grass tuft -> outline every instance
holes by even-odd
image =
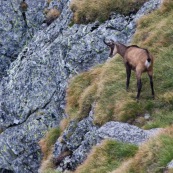
[[[105,173],[113,170],[119,166],[122,161],[126,160],[131,157],[135,154],[138,148],[135,146],[131,144],[126,144],[119,142],[118,142],[111,140],[106,140],[99,145],[93,148],[91,152],[87,158],[83,165],[79,166],[75,172],[76,173],[84,173],[88,172],[97,173]]]
[[[71,4],[71,9],[74,13],[74,22],[82,24],[81,23],[85,24],[91,22],[93,22],[97,20],[101,22],[103,22],[108,19],[111,12],[114,12],[126,15],[128,15],[131,13],[136,13],[146,0],[141,0],[137,2],[138,1],[130,0],[73,0]]]
[[[173,127],[170,127],[163,131],[158,137],[151,139],[150,140],[150,141],[142,145],[139,149],[134,158],[132,158],[128,163],[130,164],[126,165],[126,163],[124,163],[116,170],[112,173],[121,173],[119,172],[128,173],[163,173],[166,168],[167,164],[173,159],[173,147],[172,149],[173,141],[173,137],[172,139],[173,133]]]
[[[44,160],[48,158],[47,157],[51,154],[52,150],[52,146],[53,146],[60,135],[60,129],[58,128],[54,128],[49,131],[47,133],[45,137],[46,138],[41,139],[39,142],[39,144],[41,148],[43,155],[44,153],[44,158],[43,158]]]
[[[55,171],[55,166],[53,162],[52,154],[52,150],[53,146],[60,135],[60,128],[53,128],[51,129],[47,132],[47,133],[44,138],[39,141],[39,144],[41,148],[42,152],[44,156],[42,161],[40,169],[39,169],[41,173],[58,173],[58,171]]]

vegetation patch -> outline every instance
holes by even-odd
[[[134,156],[138,148],[138,147],[131,144],[126,144],[119,142],[118,142],[111,140],[105,140],[105,141],[101,143],[101,144],[93,148],[93,149],[89,155],[84,163],[80,166],[79,166],[75,172],[76,173],[85,173],[89,172],[96,173],[104,173],[109,172],[113,170],[119,166],[122,161],[126,160],[131,157]]]
[[[67,92],[66,103],[67,101],[66,111],[70,118],[65,120],[61,123],[62,130],[68,123],[71,119],[79,120],[87,116],[93,105],[94,109],[94,120],[95,124],[102,125],[107,122],[113,120],[127,122],[146,129],[161,127],[169,127],[156,138],[151,139],[150,141],[140,147],[138,151],[134,146],[113,141],[107,140],[100,145],[95,147],[94,148],[83,165],[79,166],[76,171],[81,173],[90,172],[95,173],[99,172],[128,173],[164,173],[166,166],[173,158],[173,127],[170,127],[173,123],[173,72],[172,68],[173,60],[173,1],[169,0],[164,0],[161,8],[139,20],[136,33],[134,37],[133,43],[145,48],[149,49],[155,58],[154,67],[154,86],[156,94],[155,100],[152,100],[149,81],[147,74],[143,73],[142,80],[143,86],[139,103],[137,103],[135,99],[136,95],[136,78],[134,73],[132,73],[129,92],[126,92],[125,88],[126,78],[125,69],[121,57],[117,56],[109,60],[104,64],[98,66],[71,79]],[[51,157],[48,157],[47,167],[52,167]],[[76,12],[78,8],[72,5],[72,9]],[[169,169],[168,173],[172,173],[173,171]],[[83,0],[78,3],[83,5]],[[149,117],[145,119],[145,115],[149,115]],[[86,20],[86,16],[84,16],[84,22]],[[88,2],[93,3],[88,0]]]
[[[172,149],[173,141],[173,127],[167,129],[163,132],[156,138],[152,139],[148,142],[140,147],[134,158],[125,163],[124,163],[116,170],[112,173],[158,173],[163,173],[166,169],[167,164],[173,159],[173,147]]]
[[[40,169],[42,173],[59,173],[56,171],[54,171],[54,168],[55,166],[53,162],[52,153],[52,148],[56,141],[60,135],[60,129],[58,128],[53,128],[49,130],[44,138],[39,141],[39,144],[41,148],[42,152],[44,156],[42,161]]]
[[[94,105],[94,120],[95,124],[102,125],[107,122],[112,120],[117,121],[127,122],[138,126],[147,129],[159,127],[165,127],[171,125],[173,122],[173,118],[172,114],[173,108],[172,106],[173,102],[173,72],[172,68],[173,60],[173,33],[173,24],[172,20],[173,16],[173,1],[165,0],[160,9],[142,18],[138,23],[137,31],[134,37],[133,43],[145,48],[149,49],[155,58],[154,67],[154,86],[156,94],[155,100],[152,100],[151,91],[148,75],[143,72],[142,79],[143,85],[140,100],[138,104],[135,99],[137,90],[135,73],[133,71],[132,73],[129,92],[126,92],[125,88],[126,78],[125,69],[121,57],[117,56],[109,60],[104,64],[94,68],[90,71],[81,74],[73,78],[70,83],[67,92],[67,106],[66,110],[70,117],[70,119],[81,119],[87,115],[91,108],[91,105]],[[147,119],[145,117],[146,113],[150,115]]]
[[[114,12],[126,15],[128,15],[131,13],[136,13],[139,9],[147,0],[133,1],[135,0],[73,0],[71,4],[71,9],[74,13],[74,22],[77,23],[82,23],[84,24],[98,20],[101,22],[103,22],[109,18],[111,12]]]
[[[4,130],[0,128],[0,135],[3,131]]]
[[[52,146],[53,146],[60,135],[60,129],[58,128],[52,128],[52,129],[48,131],[45,137],[46,138],[41,139],[39,143],[39,144],[44,155],[44,159],[46,159],[49,155],[51,151]]]
[[[69,113],[70,117],[70,119],[75,119],[80,120],[84,117],[87,116],[91,108],[91,104],[94,102],[97,85],[97,81],[100,73],[101,71],[101,67],[103,66],[99,66],[94,69],[88,72],[82,73],[70,80],[69,86],[67,90],[67,95],[66,99],[67,101],[66,108],[66,112]],[[86,98],[86,101],[83,99]]]

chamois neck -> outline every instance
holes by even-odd
[[[118,43],[117,46],[117,53],[121,55],[123,58],[127,49],[127,46],[124,45],[120,43]]]

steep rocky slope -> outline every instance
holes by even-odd
[[[97,64],[105,62],[108,56],[108,50],[102,42],[103,37],[114,38],[124,43],[128,43],[135,31],[136,21],[139,17],[157,8],[161,0],[151,0],[142,7],[136,15],[130,17],[126,17],[115,13],[110,20],[102,24],[94,23],[86,25],[76,25],[70,26],[71,20],[73,15],[69,7],[70,0],[63,0],[56,2],[62,11],[60,17],[48,27],[38,30],[40,24],[40,20],[43,21],[42,16],[38,9],[35,9],[39,14],[35,24],[39,26],[31,33],[36,33],[26,46],[27,35],[23,42],[19,41],[25,28],[21,29],[22,21],[20,26],[17,25],[19,29],[19,34],[17,34],[17,44],[14,37],[15,28],[11,29],[12,25],[8,24],[2,27],[4,29],[9,27],[9,31],[12,38],[8,39],[1,44],[1,50],[2,60],[5,56],[5,65],[2,70],[6,69],[12,58],[18,56],[16,60],[11,65],[6,76],[3,77],[0,84],[0,127],[3,131],[0,135],[0,168],[10,170],[17,173],[37,172],[41,159],[41,154],[38,142],[49,128],[59,125],[60,121],[67,116],[64,114],[65,98],[65,92],[68,80],[72,76],[82,71],[86,71],[91,67]],[[41,1],[36,5],[31,1],[28,5],[43,9],[43,2]],[[18,9],[18,4],[11,2],[10,8]],[[32,15],[27,19],[33,23],[32,10],[27,12]],[[95,126],[88,130],[89,126],[84,133],[96,130]],[[9,6],[7,1],[3,1],[2,8]],[[15,18],[21,18],[21,15],[17,15],[14,9]],[[9,32],[4,32],[3,38]],[[90,142],[94,145],[95,141]],[[11,45],[7,48],[9,42]],[[10,48],[10,51],[4,51]],[[7,56],[7,52],[11,53]]]
[[[29,40],[33,37],[34,33],[39,30],[42,23],[43,23],[44,17],[43,13],[42,12],[46,4],[44,0],[32,1],[28,1],[28,9],[26,13],[26,16],[28,27],[26,25],[19,7],[20,5],[20,1],[18,0],[11,0],[7,1],[3,0],[0,3],[0,24],[1,22],[0,31],[0,80],[2,77],[2,75],[6,74],[6,70],[9,66],[11,62],[15,60],[20,52],[24,46],[28,44]]]

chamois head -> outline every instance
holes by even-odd
[[[112,40],[112,39],[108,42],[105,41],[105,37],[103,40],[103,41],[106,45],[110,47],[110,51],[109,58],[111,58],[117,54],[118,50],[118,43]]]

